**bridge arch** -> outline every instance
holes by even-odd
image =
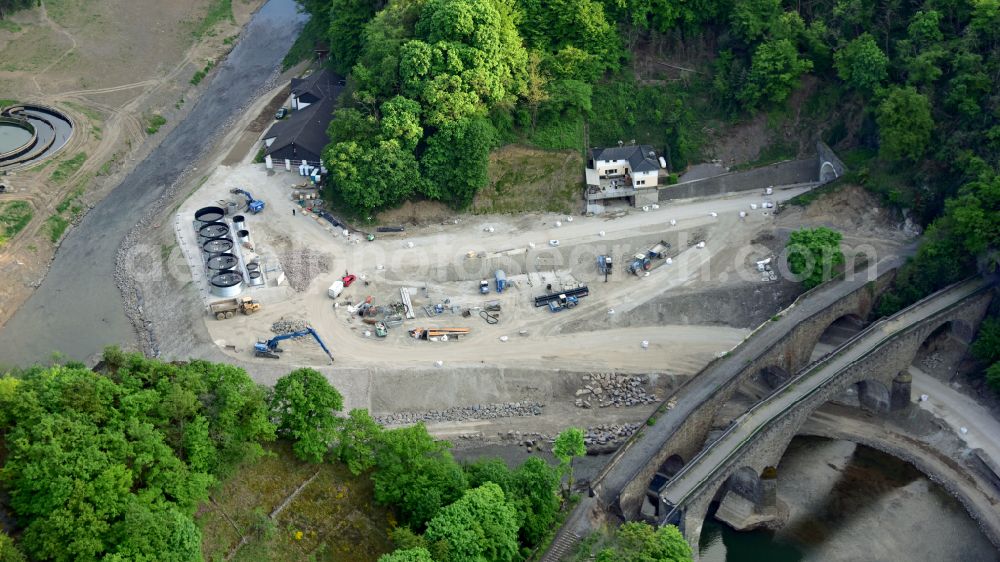
[[[891,403],[891,395],[888,387],[880,381],[872,379],[867,379],[857,382],[854,386],[860,407],[864,410],[876,413],[886,413],[890,411]]]
[[[662,464],[659,470],[659,472],[669,477],[676,475],[683,467],[686,463],[681,455],[675,453],[666,459]]]
[[[826,183],[832,181],[838,177],[838,175],[835,166],[829,161],[824,161],[821,166],[820,170],[819,179],[820,183]]]
[[[757,470],[749,466],[743,466],[732,473],[727,480],[725,485],[720,488],[720,492],[730,491],[739,495],[746,499],[756,502],[760,497],[760,476]]]
[[[792,375],[782,367],[775,365],[762,368],[758,375],[759,380],[769,389],[774,390],[786,382],[791,379]]]
[[[825,327],[813,345],[809,360],[814,361],[818,359],[837,348],[863,330],[867,324],[863,318],[854,312],[849,312],[836,318]]]

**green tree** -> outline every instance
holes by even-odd
[[[324,152],[323,162],[329,171],[330,187],[334,194],[356,211],[368,216],[376,210],[396,205],[410,195],[423,183],[417,161],[411,151],[405,149],[397,139],[380,141],[371,145],[350,141],[329,145]]]
[[[616,530],[613,545],[601,551],[597,558],[597,562],[690,562],[693,558],[691,548],[677,528],[671,525],[654,528],[644,522],[626,522]]]
[[[330,60],[336,70],[342,74],[346,74],[356,62],[361,53],[363,36],[359,31],[373,18],[376,12],[384,6],[385,2],[381,0],[324,0],[319,2],[329,17],[329,29],[327,34],[330,50]]]
[[[474,488],[491,481],[501,487],[508,502],[514,507],[518,517],[520,539],[523,545],[536,546],[547,534],[554,522],[559,508],[559,499],[558,492],[560,480],[559,470],[546,464],[542,459],[532,456],[512,472],[500,458],[476,462],[465,467],[470,487]]]
[[[986,370],[985,377],[988,385],[996,392],[1000,392],[1000,361],[992,365]]]
[[[470,205],[478,189],[485,185],[488,180],[488,164],[489,152],[496,139],[496,133],[489,121],[483,118],[475,118],[445,126],[427,139],[426,149],[420,161],[421,169],[425,179],[424,192],[428,197],[443,201],[457,209],[464,209]]]
[[[552,452],[555,457],[560,461],[560,466],[564,473],[568,474],[568,489],[572,491],[573,483],[573,462],[576,457],[580,457],[586,455],[586,448],[583,429],[574,427],[570,427],[558,434],[554,442]]]
[[[419,530],[445,506],[459,498],[467,486],[465,475],[448,451],[449,444],[434,440],[427,432],[422,423],[409,427],[386,431],[383,435],[376,456],[375,470],[371,476],[375,486],[374,495],[377,502],[397,507],[401,522]]]
[[[309,368],[299,368],[278,379],[270,399],[270,407],[273,414],[278,421],[278,432],[293,440],[293,451],[300,459],[312,462],[321,462],[328,451],[338,424],[337,418],[334,412],[342,410],[343,398],[321,373]]]
[[[339,459],[346,464],[353,474],[358,475],[372,468],[376,461],[376,453],[384,431],[382,427],[373,419],[365,409],[352,409],[346,419],[342,421],[335,450]]]
[[[971,348],[972,354],[979,360],[987,364],[991,364],[1000,361],[1000,319],[996,318],[987,318],[981,324],[977,336]]]
[[[835,52],[834,61],[838,76],[844,81],[856,89],[869,95],[876,91],[887,77],[889,61],[887,56],[879,47],[872,36],[867,33],[863,33]]]
[[[831,278],[836,267],[844,263],[844,257],[840,248],[841,234],[826,227],[819,227],[812,229],[803,228],[792,233],[786,247],[788,264],[791,272],[802,279],[803,286],[807,289],[814,287]]]
[[[0,532],[0,562],[26,562],[26,559],[14,543],[13,541],[7,534]]]
[[[397,96],[382,104],[381,108],[382,118],[380,126],[383,140],[397,140],[402,150],[412,153],[423,135],[423,129],[420,124],[421,106],[415,101],[401,96]]]
[[[794,43],[789,38],[765,41],[757,47],[753,55],[747,82],[741,95],[741,100],[747,108],[755,107],[762,101],[777,103],[783,102],[798,83],[800,76],[812,69],[811,61],[801,58]]]
[[[748,0],[734,3],[730,17],[730,27],[736,36],[743,40],[747,44],[752,44],[764,35],[781,13],[781,0]]]
[[[478,562],[508,562],[515,559],[518,553],[517,533],[518,529],[517,516],[514,508],[507,502],[501,487],[488,481],[480,487],[466,491],[460,499],[444,508],[428,523],[425,537],[429,544],[443,544],[448,560]]]
[[[383,555],[378,559],[378,562],[435,562],[426,548],[419,547],[410,549],[398,550],[391,553]]]
[[[906,160],[916,161],[924,155],[934,127],[929,99],[911,87],[892,87],[878,109],[876,119],[879,127],[880,155],[887,160]]]

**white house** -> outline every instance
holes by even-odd
[[[656,201],[660,162],[652,146],[646,145],[622,145],[617,147],[601,148],[592,148],[589,152],[589,156],[585,172],[587,187],[586,196],[588,204],[608,199],[628,198],[633,205],[642,205]]]

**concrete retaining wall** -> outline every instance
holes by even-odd
[[[659,201],[717,196],[732,192],[751,190],[762,190],[767,187],[814,182],[818,180],[819,164],[816,157],[806,159],[785,161],[750,170],[733,172],[663,187],[659,191]]]

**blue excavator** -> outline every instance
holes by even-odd
[[[334,361],[332,354],[314,329],[310,327],[299,331],[289,333],[281,334],[269,340],[255,343],[254,346],[255,355],[259,357],[276,359],[281,356],[277,355],[283,351],[278,345],[281,341],[288,339],[311,335],[325,352],[332,362]]]
[[[235,188],[230,191],[235,194],[243,195],[247,200],[247,208],[249,212],[256,214],[264,210],[265,203],[261,200],[255,199],[249,192],[241,188]]]

